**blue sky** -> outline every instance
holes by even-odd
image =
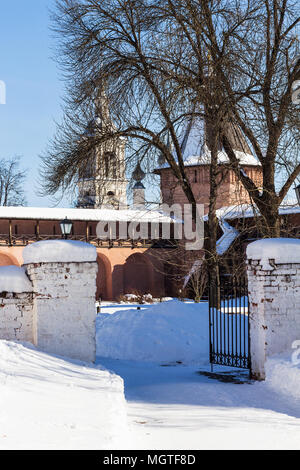
[[[8,158],[19,154],[22,158],[22,167],[29,169],[25,189],[28,205],[42,207],[54,205],[53,199],[47,198],[42,198],[37,195],[38,185],[38,171],[40,163],[39,156],[43,151],[55,131],[55,120],[60,121],[62,114],[61,108],[64,85],[60,78],[60,72],[53,58],[55,44],[55,40],[50,29],[50,20],[49,9],[54,8],[55,0],[14,0],[14,2],[1,2],[0,29],[0,80],[5,81],[7,92],[7,101],[5,105],[0,105],[0,158]],[[70,206],[70,201],[64,200],[58,205],[63,206]],[[153,195],[151,191],[148,196],[153,201]],[[294,193],[291,189],[291,196],[294,197]]]
[[[61,108],[64,91],[64,84],[60,79],[60,71],[56,63],[53,59],[54,54],[55,40],[53,33],[50,28],[50,10],[54,8],[55,0],[14,0],[14,2],[1,2],[0,29],[0,81],[5,81],[7,94],[5,106],[0,104],[0,158],[9,158],[16,155],[21,156],[22,167],[28,169],[28,174],[25,186],[26,197],[28,206],[42,207],[53,206],[56,202],[50,198],[37,196],[38,187],[40,161],[39,156],[45,149],[49,140],[55,133],[55,120],[59,122],[62,116]],[[65,199],[58,206],[70,206],[72,201]],[[153,200],[152,192],[147,188],[148,197]]]
[[[56,64],[52,58],[55,42],[50,27],[49,8],[53,7],[55,0],[14,0],[14,2],[1,2],[0,29],[0,79],[6,83],[7,95],[6,105],[0,105],[0,158],[8,158],[15,155],[22,155],[22,166],[29,170],[25,189],[28,205],[35,206],[46,206],[54,203],[50,199],[38,197],[36,193],[37,187],[39,160],[39,155],[45,148],[50,137],[54,134],[55,128],[54,119],[60,120],[63,89],[63,84],[59,78],[60,74]]]

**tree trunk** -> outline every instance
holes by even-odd
[[[219,273],[217,249],[218,220],[216,216],[216,208],[218,184],[218,161],[219,139],[219,134],[215,116],[207,116],[206,121],[207,126],[211,131],[208,135],[208,146],[211,152],[210,171],[210,195],[209,202],[208,225],[208,238],[206,254],[208,274],[209,275],[210,291],[212,295],[210,295],[210,303],[219,308],[220,288]]]
[[[262,222],[262,226],[261,228],[263,237],[266,238],[279,238],[280,236],[280,218],[277,206],[276,208],[269,206],[265,206],[263,212],[261,210]]]

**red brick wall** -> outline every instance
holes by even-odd
[[[233,171],[224,169],[222,180],[219,185],[217,201],[217,208],[244,203],[249,203],[250,199],[248,194],[241,183],[237,179]],[[209,178],[209,165],[200,165],[196,167],[187,167],[187,174],[193,190],[197,203],[205,205],[205,213],[208,213],[210,187]],[[162,199],[163,203],[172,204],[176,203],[181,205],[189,203],[178,181],[173,174],[171,169],[163,169],[161,172],[161,183]],[[258,187],[262,186],[262,169],[259,167],[244,167],[244,171],[254,180]]]

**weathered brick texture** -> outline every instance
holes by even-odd
[[[263,380],[265,377],[265,368],[264,366],[266,358],[272,355],[290,350],[293,340],[300,340],[300,263],[282,264],[277,264],[275,259],[270,261],[270,270],[262,267],[259,260],[250,259],[248,262],[248,274],[250,321],[251,356],[252,364],[252,374],[256,379]]]
[[[0,338],[9,341],[18,341],[33,342],[33,294],[29,293],[21,293],[17,294],[9,293],[2,293],[0,297]]]
[[[42,263],[25,265],[27,274],[33,286],[33,293],[1,293],[0,298],[0,339],[32,342],[43,351],[84,361],[94,362],[96,353],[95,330],[95,322],[96,316],[95,307],[96,279],[98,267],[97,262],[71,262],[69,263]]]
[[[33,333],[34,343],[41,349],[47,352],[90,362],[94,362],[96,353],[95,332],[95,302],[97,266],[97,262],[83,262],[81,263],[48,263],[30,264],[26,266],[27,275],[32,282],[35,293],[33,304]]]

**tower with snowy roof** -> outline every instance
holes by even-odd
[[[78,183],[78,196],[77,207],[82,208],[104,208],[123,209],[127,207],[127,186],[128,182],[125,175],[125,162],[126,138],[120,137],[113,137],[96,144],[87,159],[87,163],[80,173]],[[112,134],[116,131],[116,127],[111,118],[108,99],[103,88],[98,92],[95,102],[95,118],[89,122],[86,131],[87,137],[100,137]]]
[[[183,137],[183,144],[184,162],[186,169],[186,174],[191,184],[194,195],[198,204],[203,204],[205,213],[208,213],[210,192],[210,170],[211,154],[208,143],[210,130],[209,126],[202,122],[188,122],[186,131]],[[251,203],[249,195],[237,177],[230,165],[229,159],[220,141],[218,155],[218,163],[220,168],[216,206],[217,209],[228,206],[246,204]],[[263,181],[261,164],[253,155],[249,146],[239,127],[229,122],[226,127],[226,134],[238,159],[243,170],[255,183],[257,187],[261,187]],[[189,203],[180,184],[167,163],[159,162],[160,164],[154,172],[159,175],[161,179],[160,183],[161,187],[162,203],[171,205],[176,204],[184,205]]]

